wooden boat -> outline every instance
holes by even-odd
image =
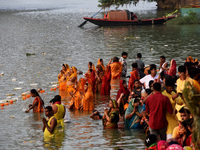
[[[175,18],[175,15],[174,15],[167,17],[158,18],[152,19],[134,20],[131,20],[131,13],[127,10],[118,10],[116,11],[109,11],[107,15],[105,14],[103,19],[97,18],[90,18],[84,17],[83,19],[92,23],[99,26],[124,26],[141,25],[146,25],[163,24],[165,22],[170,19]]]
[[[194,8],[200,8],[200,5],[189,5],[192,6]]]

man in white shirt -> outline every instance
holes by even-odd
[[[149,85],[149,81],[153,80],[153,81],[157,79],[158,77],[157,72],[157,68],[155,64],[151,64],[150,66],[150,70],[151,74],[149,75],[147,75],[141,79],[140,78],[140,82],[144,85],[145,89],[149,89],[150,88]]]

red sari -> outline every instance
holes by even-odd
[[[111,70],[110,66],[107,66],[107,71],[105,73],[103,78],[102,79],[101,91],[101,95],[110,95],[111,85],[110,87],[111,75]]]
[[[176,65],[177,67],[176,62],[173,58],[170,62],[170,67],[168,72],[166,73],[171,76],[177,75],[176,74]]]
[[[134,88],[134,82],[137,78],[139,81],[139,78],[137,70],[135,70],[131,72],[131,78],[130,76],[129,81],[128,88],[132,91]]]
[[[38,105],[33,108],[33,112],[37,113],[42,112],[44,112],[43,104],[41,99],[39,99],[36,97],[33,102],[33,106],[35,102],[38,102]]]
[[[122,93],[126,94],[124,95],[129,95],[129,91],[126,87],[126,90],[123,85],[123,80],[121,80],[120,83],[120,89],[119,89],[117,94],[116,101],[117,101]]]

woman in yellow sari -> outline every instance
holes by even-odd
[[[75,91],[74,86],[77,81],[77,68],[73,66],[72,68],[71,66],[70,72],[71,74],[67,82],[67,92],[69,93],[74,91],[74,89]]]
[[[66,84],[68,80],[68,78],[70,74],[69,75],[70,68],[68,64],[63,64],[62,66],[62,70],[61,70],[59,75],[58,76],[59,87],[61,87],[58,89],[62,91],[63,89],[63,91],[66,90]]]
[[[83,99],[82,100],[82,109],[87,111],[88,110],[92,110],[90,111],[94,110],[94,98],[92,90],[92,88],[91,84],[87,83],[86,82],[85,86],[84,90],[85,88],[85,94]]]
[[[101,66],[103,70],[104,71],[105,71],[105,67],[103,63],[103,59],[98,59],[97,65],[101,65]]]
[[[113,59],[113,63],[111,63],[112,59],[110,60],[109,64],[111,68],[111,79],[120,79],[122,71],[122,65],[119,61],[119,58],[118,57],[114,57]]]

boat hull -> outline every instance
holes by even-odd
[[[174,16],[170,16],[172,17],[164,18],[148,19],[141,20],[135,21],[137,20],[111,20],[105,19],[89,18],[85,17],[82,19],[84,19],[96,25],[101,26],[127,26],[142,25],[147,25],[162,24],[168,20],[176,17]]]
[[[194,8],[200,8],[200,5],[190,5]]]

